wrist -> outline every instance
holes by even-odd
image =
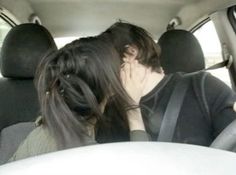
[[[142,130],[145,131],[145,128],[143,120],[141,113],[141,112],[140,108],[134,108],[136,109],[131,109],[127,112],[128,116],[128,120],[129,126],[130,131],[138,130]]]

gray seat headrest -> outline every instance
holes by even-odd
[[[46,28],[40,25],[30,23],[28,24],[22,24],[12,28],[9,32],[4,40],[2,47],[0,58],[0,64],[1,72],[4,77],[11,78],[33,78],[37,67],[40,61],[45,55],[46,53],[57,49],[56,45],[51,35]]]
[[[205,68],[205,64],[204,55],[200,45],[198,41],[194,35],[191,32],[183,30],[171,30],[166,32],[160,37],[160,38],[158,42],[161,48],[161,64],[165,73],[167,74],[177,72],[184,72],[188,73],[197,71],[202,70]]]

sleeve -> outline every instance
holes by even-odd
[[[20,144],[20,145],[17,150],[14,154],[8,161],[9,162],[10,162],[22,159],[28,157],[30,157],[30,154],[27,148],[29,144],[27,138]]]
[[[234,110],[234,105],[236,101],[236,94],[224,83],[210,74],[209,73],[206,77],[205,82],[205,94],[207,102],[213,128],[213,133],[214,137],[218,136],[221,131],[229,125],[232,121],[236,119],[236,113]]]
[[[35,156],[46,153],[56,151],[57,149],[56,143],[54,139],[50,136],[48,131],[41,126],[33,130],[21,144],[18,148],[16,152],[14,154],[9,160],[8,162],[14,161],[22,159],[29,157]]]
[[[135,131],[131,131],[130,134],[130,141],[150,141],[151,139],[149,135],[147,134],[148,133],[142,130],[133,130]]]

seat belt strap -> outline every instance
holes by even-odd
[[[225,43],[222,45],[222,49],[223,57],[224,61],[221,62],[212,66],[209,67],[205,70],[210,70],[219,68],[226,67],[228,69],[230,68],[234,61],[233,57],[230,53],[227,45]]]
[[[221,62],[209,67],[206,69],[204,70],[211,70],[221,68],[223,67],[230,68],[231,64],[232,66],[233,60],[230,56],[230,58],[226,60]]]
[[[228,64],[228,60],[225,60],[225,61],[218,63],[205,69],[206,70],[211,70],[220,68],[224,67]]]
[[[167,106],[166,110],[164,114],[163,119],[160,130],[159,135],[157,139],[157,141],[164,142],[171,142],[173,138],[177,122],[179,115],[183,102],[185,95],[189,85],[189,76],[185,76],[187,77],[183,77],[183,79],[178,82],[171,96]]]

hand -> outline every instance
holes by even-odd
[[[122,68],[121,69],[121,80],[124,88],[128,94],[134,102],[134,105],[139,105],[140,100],[143,95],[143,91],[147,78],[148,73],[151,71],[144,66],[140,64],[139,64],[137,60],[134,60],[136,61],[125,63],[124,63]]]
[[[132,105],[139,105],[140,100],[143,95],[143,91],[145,84],[147,80],[147,76],[150,71],[144,66],[140,65],[135,59],[135,61],[127,63],[124,64],[121,70],[121,80],[124,88],[133,101],[135,103]],[[135,108],[128,111],[127,112],[129,125],[130,131],[137,130],[145,130],[144,122],[143,121],[140,108]]]

